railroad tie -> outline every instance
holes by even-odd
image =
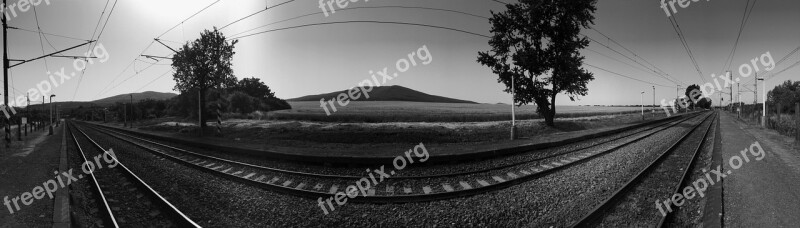
[[[252,172],[254,173],[251,173],[247,175],[243,178],[248,179],[249,179],[257,173]]]
[[[453,192],[455,190],[448,184],[442,184],[442,187],[445,191],[449,192]]]
[[[392,185],[387,185],[385,191],[388,193],[393,194],[394,192],[394,186]]]
[[[338,189],[338,185],[335,185],[331,186],[331,187],[329,191],[330,194],[334,194],[336,193]]]
[[[524,175],[530,175],[531,173],[526,170],[520,170],[519,172],[523,174]]]
[[[567,164],[572,162],[568,160],[563,160],[562,158],[561,163]]]
[[[513,179],[519,178],[517,177],[519,176],[515,174],[511,172],[510,172],[506,174],[508,175],[507,176]]]
[[[412,192],[412,189],[409,187],[404,187],[404,193],[409,194],[413,193]]]
[[[556,167],[562,166],[563,164],[556,162],[554,162],[550,163]]]
[[[271,184],[272,184],[278,181],[279,179],[279,177],[275,177],[266,183]]]
[[[490,185],[489,183],[483,180],[477,180],[477,182],[481,185],[485,187]]]
[[[322,189],[323,185],[322,183],[317,183],[313,188],[318,191],[320,191]]]
[[[469,183],[462,181],[459,182],[463,189],[472,189],[472,187]]]
[[[541,165],[542,168],[547,169],[551,169],[554,167],[546,165]]]
[[[423,188],[423,192],[426,194],[430,194],[431,192],[431,188],[428,186],[424,186]]]
[[[241,171],[237,171],[231,175],[238,175],[244,172],[240,170]]]
[[[297,189],[302,190],[306,185],[305,183],[301,183],[299,184],[294,188]]]
[[[229,168],[221,172],[226,173],[227,173],[232,170],[232,167],[229,167]]]
[[[256,179],[255,180],[255,181],[260,182],[267,177],[264,175],[262,175]]]
[[[496,181],[500,183],[507,181],[498,176],[493,176],[492,178]]]
[[[292,180],[288,180],[286,181],[281,185],[285,187],[286,187],[290,185],[292,182]]]

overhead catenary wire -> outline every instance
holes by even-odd
[[[585,65],[604,71],[612,74],[630,79],[644,83],[648,84],[653,85],[659,86],[667,88],[676,88],[675,86],[671,86],[665,85],[660,84],[646,81],[638,79],[637,78],[625,75],[615,72],[596,66],[593,65],[588,63],[584,63],[584,65]]]
[[[353,7],[338,9],[339,12],[344,11],[362,9],[383,9],[390,8],[413,9],[419,9],[435,11],[455,13],[483,19],[489,19],[489,17],[479,15],[461,11],[447,9],[428,7],[410,6],[390,5],[388,6],[367,6]],[[249,32],[272,25],[286,22],[306,17],[315,15],[324,14],[323,12],[315,12],[293,17],[286,19],[273,22],[240,32],[233,35],[230,37],[236,37],[242,34]]]
[[[92,53],[91,51],[95,48],[99,42],[103,32],[106,26],[112,15],[118,0],[116,0],[110,11],[102,28],[98,35],[97,30],[102,20],[106,10],[111,0],[107,0],[105,5],[96,25],[93,33],[91,37],[98,41],[89,46],[87,50],[87,58]],[[88,67],[84,67],[81,71],[81,73],[78,78],[78,82],[74,91],[72,99],[74,100],[75,97],[80,88],[85,72]],[[95,37],[97,33],[97,37]]]
[[[590,28],[613,43],[621,47],[636,57],[640,59],[649,65],[654,69],[658,71],[657,73],[663,76],[665,76],[671,78],[673,82],[679,82],[683,84],[687,84],[686,83],[678,79],[673,77],[647,60],[642,57],[623,45],[618,42],[612,38],[606,35],[597,29],[593,27],[594,28]]]
[[[692,64],[695,68],[699,76],[703,82],[707,81],[703,75],[692,51],[690,46],[687,41],[685,36],[677,20],[677,19],[676,15],[671,15],[673,16],[667,18],[671,24],[689,57]]]
[[[752,12],[752,10],[755,6],[758,0],[754,0],[752,6],[750,6],[750,0],[747,0],[741,22],[739,28],[736,40],[735,39],[734,45],[731,51],[725,61],[723,67],[722,72],[729,68],[732,63],[734,57],[738,46],[741,35],[747,23]]]

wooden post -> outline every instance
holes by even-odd
[[[796,103],[795,106],[795,120],[796,126],[795,130],[796,134],[796,140],[800,145],[800,103]]]

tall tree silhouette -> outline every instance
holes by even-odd
[[[492,36],[488,42],[492,49],[486,52],[479,52],[477,61],[490,68],[498,77],[498,81],[506,86],[505,92],[514,93],[514,105],[523,105],[535,102],[538,113],[544,117],[547,125],[554,126],[554,118],[556,111],[556,96],[563,92],[573,101],[579,96],[585,96],[587,92],[586,84],[594,79],[593,74],[582,68],[584,58],[578,51],[588,46],[589,42],[580,32],[582,28],[587,28],[593,24],[596,0],[523,0],[518,3],[508,4],[505,11],[497,13],[493,12],[490,20]],[[512,78],[515,86],[512,91]]]
[[[234,54],[234,46],[237,42],[237,39],[229,43],[221,32],[214,28],[213,31],[206,30],[201,33],[201,37],[191,43],[184,44],[173,57],[172,66],[175,72],[174,77],[176,84],[174,88],[182,93],[199,93],[200,98],[200,119],[201,127],[206,127],[206,92],[211,88],[226,88],[236,85],[236,79],[233,73],[231,60]]]

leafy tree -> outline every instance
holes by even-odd
[[[522,105],[534,102],[538,113],[544,117],[547,125],[553,126],[556,109],[555,99],[557,94],[564,92],[571,100],[587,94],[586,84],[594,78],[592,74],[581,67],[584,59],[579,50],[588,46],[589,41],[580,34],[581,29],[593,24],[596,0],[573,0],[569,1],[553,0],[524,0],[518,3],[508,4],[504,12],[497,13],[493,12],[490,20],[492,36],[488,43],[493,48],[489,51],[478,53],[478,62],[492,69],[493,73],[498,75],[498,81],[506,86],[505,92],[514,93],[514,105]],[[512,79],[514,84],[512,89]]]
[[[687,104],[688,104],[687,108],[692,109],[695,107],[695,103],[699,101],[699,100],[702,96],[702,93],[699,86],[696,84],[692,84],[686,88],[685,94],[688,99],[687,100]]]
[[[701,97],[697,102],[696,106],[699,108],[710,109],[712,105],[713,101],[709,98],[707,97]]]
[[[184,93],[199,93],[200,105],[200,113],[206,113],[206,92],[211,88],[225,88],[235,86],[236,80],[232,68],[232,58],[235,53],[234,47],[238,40],[229,43],[221,32],[214,28],[213,31],[206,30],[202,33],[200,38],[190,43],[184,44],[173,57],[172,66],[175,71],[174,78],[176,84],[174,89]],[[206,126],[207,115],[201,115],[200,123],[202,128]]]
[[[800,102],[800,81],[794,81],[788,80],[776,86],[776,87],[769,91],[767,95],[768,107],[772,107],[777,108],[776,105],[780,104],[782,113],[786,113],[791,112],[794,108],[795,103]]]
[[[258,99],[252,97],[244,92],[236,91],[231,94],[228,98],[228,100],[230,103],[231,111],[238,112],[242,114],[250,113],[254,110],[254,106],[257,105]]]
[[[234,89],[235,90],[243,92],[248,95],[255,98],[266,98],[275,97],[273,92],[270,89],[265,83],[261,82],[259,78],[251,77],[253,78],[244,78],[238,81]]]

